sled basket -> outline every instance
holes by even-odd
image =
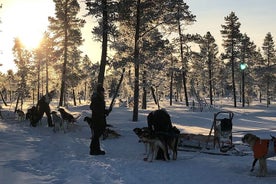
[[[233,112],[229,111],[219,111],[221,112],[214,113],[214,118],[212,126],[210,131],[209,136],[211,136],[212,132],[212,130],[214,130],[214,134],[213,147],[220,147],[218,148],[222,151],[220,152],[226,152],[230,149],[232,148],[232,125],[233,127],[232,120],[234,115]]]

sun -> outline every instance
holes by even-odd
[[[26,28],[20,32],[19,32],[17,36],[23,44],[25,47],[26,48],[30,50],[34,49],[38,47],[40,42],[42,38],[42,32],[33,30],[32,27],[27,27],[29,28]]]
[[[32,49],[36,48],[39,44],[42,38],[43,34],[47,29],[48,25],[48,16],[53,16],[54,8],[53,4],[49,4],[49,1],[41,0],[24,0],[26,1],[18,0],[10,0],[5,3],[3,7],[4,15],[2,23],[5,30],[2,31],[8,31],[8,34],[14,38],[19,38],[23,44],[27,49]]]

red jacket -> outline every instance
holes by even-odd
[[[256,141],[256,142],[253,148],[254,156],[255,159],[258,159],[265,156],[268,157],[272,156],[271,153],[273,152],[274,156],[276,152],[276,142],[272,142],[271,140],[267,139],[262,139],[264,140],[260,140]],[[274,149],[269,146],[270,141],[274,146],[273,145]],[[270,151],[269,149],[270,147]]]

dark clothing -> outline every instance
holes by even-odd
[[[51,116],[51,112],[49,104],[51,100],[47,95],[43,96],[38,102],[37,108],[39,115],[40,119],[39,120],[42,118],[44,113],[46,113],[48,125],[50,127],[54,126],[53,125]]]
[[[150,112],[148,116],[147,115],[148,127],[149,127],[151,131],[162,133],[163,131],[163,133],[167,132],[172,129],[172,125],[170,116],[167,112],[166,110],[162,109],[160,110],[158,110]]]
[[[166,143],[170,137],[172,133],[172,129],[173,129],[170,116],[167,112],[166,110],[163,109],[150,112],[147,118],[148,126],[151,131],[158,136],[160,140]],[[160,149],[159,149],[157,154],[156,159],[165,159],[164,156],[163,151]],[[169,159],[169,155],[167,152],[168,157]]]
[[[49,127],[53,127],[52,119],[50,114],[51,112],[49,104],[51,100],[51,94],[49,94],[44,96],[38,101],[38,102],[37,106],[30,109],[29,114],[30,117],[29,117],[31,124],[31,125],[35,127],[37,124],[42,118],[45,112],[47,116],[48,125]]]
[[[107,116],[109,112],[105,109],[105,104],[104,97],[102,94],[98,93],[94,93],[91,100],[90,108],[92,111],[92,123],[91,130],[93,133],[90,145],[90,154],[93,153],[97,153],[101,151],[100,148],[100,144],[99,139],[100,137],[103,133],[106,127],[106,116]]]

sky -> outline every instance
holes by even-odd
[[[204,36],[209,30],[215,38],[220,48],[221,46],[221,25],[225,23],[224,18],[229,15],[231,11],[234,11],[241,24],[241,32],[246,34],[260,47],[267,33],[271,32],[272,36],[276,35],[276,27],[273,23],[276,19],[275,9],[276,5],[276,0],[211,0],[184,0],[190,6],[190,10],[196,17],[196,21],[193,25],[186,27],[186,33],[198,33]],[[12,50],[14,38],[17,37],[21,38],[28,48],[32,48],[39,43],[43,33],[47,28],[48,24],[48,16],[54,16],[55,7],[52,0],[0,0],[0,4],[4,4],[0,10],[0,16],[2,24],[0,24],[0,62],[3,66],[0,67],[0,71],[4,72],[9,69],[14,69]],[[100,44],[93,41],[91,31],[93,26],[93,22],[91,17],[86,18],[87,23],[83,29],[83,37],[85,40],[84,44],[81,48],[84,53],[88,55],[93,62],[99,61],[100,57]],[[81,16],[85,14],[84,5],[85,4],[81,3],[82,9]]]
[[[209,30],[215,38],[219,47],[221,47],[222,39],[220,32],[221,28],[221,25],[225,24],[224,18],[230,14],[233,11],[238,18],[241,25],[240,30],[242,34],[246,33],[255,44],[260,48],[265,37],[268,32],[271,32],[272,36],[276,37],[276,27],[274,23],[276,19],[275,8],[276,4],[275,0],[214,0],[184,0],[189,6],[190,11],[196,16],[196,22],[191,26],[187,27],[187,32],[193,32],[205,35]]]

